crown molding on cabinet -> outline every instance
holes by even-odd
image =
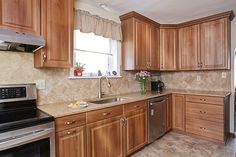
[[[161,25],[159,23],[148,18],[134,11],[133,11],[131,12],[130,12],[120,16],[120,20],[122,21],[126,20],[130,18],[136,18],[143,21],[150,23],[157,26],[158,27]]]

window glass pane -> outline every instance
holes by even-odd
[[[75,49],[78,49],[91,51],[107,53],[110,53],[110,46],[109,41],[110,39],[99,36],[97,36],[92,33],[82,33],[78,30],[75,30]]]
[[[78,62],[84,64],[85,64],[85,69],[83,72],[83,76],[97,76],[99,69],[102,73],[102,75],[107,75],[112,74],[112,70],[117,72],[117,67],[118,59],[117,54],[118,46],[117,41],[95,35],[92,33],[81,33],[80,31],[76,30],[74,34],[75,41],[74,46],[75,50],[74,51],[74,62]]]
[[[84,73],[97,73],[99,69],[102,73],[104,75],[108,69],[108,60],[110,56],[108,55],[101,54],[88,52],[78,51],[76,53],[76,61],[85,64],[85,69]]]

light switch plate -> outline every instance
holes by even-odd
[[[46,88],[46,80],[42,79],[38,80],[35,81],[37,89],[42,90]]]
[[[226,78],[227,77],[226,72],[222,72],[222,78]]]
[[[200,75],[197,75],[197,81],[200,81],[201,79]]]

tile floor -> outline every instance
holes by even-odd
[[[231,139],[227,146],[222,145],[196,138],[176,133],[172,132],[170,132],[158,140],[143,149],[132,156],[133,157],[236,157],[236,137],[235,139]]]

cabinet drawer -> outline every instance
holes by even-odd
[[[223,123],[224,121],[224,111],[223,106],[216,105],[212,105],[197,103],[187,102],[186,105],[186,117],[189,118],[195,118],[199,119],[208,120],[210,121]]]
[[[121,105],[119,106],[113,107],[99,110],[88,112],[87,113],[87,123],[95,122],[96,121],[102,120],[112,117],[119,116],[123,114],[123,105]]]
[[[141,101],[130,103],[124,105],[124,113],[125,113],[136,110],[146,108],[147,106],[147,101],[145,100],[146,101]]]
[[[80,114],[79,114],[68,116],[63,117],[59,118],[56,118],[55,122],[56,128],[56,132],[61,131],[72,128],[80,126],[85,125],[86,121],[86,114],[84,113]]]
[[[210,138],[222,141],[224,141],[224,130],[223,123],[219,123],[203,120],[196,119],[192,118],[187,118],[186,121],[186,130],[188,133],[192,133],[198,135],[204,136]]]
[[[210,104],[223,105],[224,103],[224,98],[220,97],[216,97],[204,96],[198,96],[190,95],[186,95],[186,101],[189,102],[193,102],[206,103]]]

